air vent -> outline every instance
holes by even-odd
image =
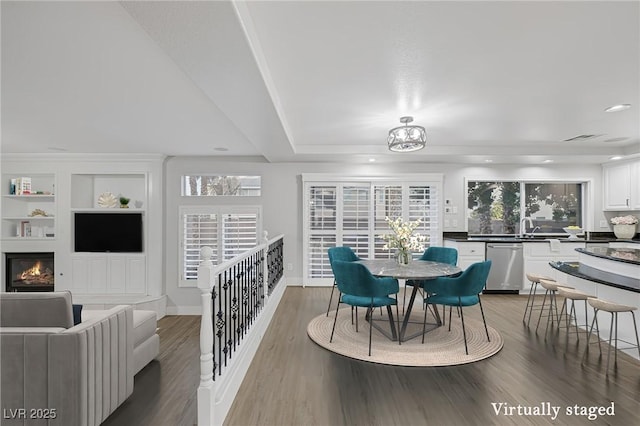
[[[625,141],[629,139],[628,137],[614,137],[616,138],[612,138],[604,140],[605,143],[612,143],[621,142]]]
[[[567,139],[563,140],[566,142],[580,141],[584,141],[596,138],[604,135],[600,134],[586,134],[584,135],[580,135]]]

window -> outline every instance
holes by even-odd
[[[564,233],[562,228],[573,225],[582,226],[584,221],[583,216],[583,194],[586,184],[570,182],[531,182],[509,181],[467,181],[467,196],[468,200],[467,217],[468,233],[484,235],[491,234],[516,234],[520,233],[521,218],[532,218],[533,228],[526,223],[527,227],[526,231],[545,234]]]
[[[385,244],[380,235],[390,232],[385,217],[395,218],[400,216],[407,220],[421,219],[420,233],[429,236],[430,240],[427,245],[440,245],[441,239],[439,196],[442,184],[442,175],[426,175],[425,181],[409,182],[402,178],[376,179],[339,177],[323,175],[304,175],[304,184],[304,223],[303,238],[305,262],[303,266],[305,279],[305,283],[321,283],[333,278],[327,254],[329,248],[339,246],[350,246],[360,258],[388,258],[394,254],[383,248]]]
[[[209,175],[194,175],[190,176],[186,175],[182,177],[182,196],[261,196],[261,176],[231,176]]]
[[[206,206],[202,207],[180,207],[180,238],[182,245],[180,264],[181,275],[180,280],[181,286],[196,286],[197,272],[200,261],[200,251],[203,246],[210,246],[213,250],[212,263],[217,264],[230,259],[254,247],[257,243],[261,230],[260,207]]]
[[[582,183],[526,183],[524,192],[525,196],[525,217],[531,217],[535,226],[540,226],[540,231],[544,233],[563,233],[563,228],[569,226],[578,226],[582,227],[583,223],[582,204]]]

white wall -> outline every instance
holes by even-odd
[[[603,229],[593,226],[605,218],[602,212],[602,170],[600,165],[503,166],[499,165],[477,166],[454,164],[430,164],[408,163],[383,164],[293,163],[268,163],[259,158],[246,159],[214,157],[174,157],[167,161],[165,170],[166,186],[165,198],[166,204],[165,216],[166,222],[165,236],[166,248],[165,278],[169,313],[199,313],[199,291],[194,288],[179,288],[179,249],[178,208],[182,205],[256,205],[262,205],[263,227],[270,235],[285,234],[285,264],[293,263],[293,271],[284,271],[288,285],[299,285],[302,281],[302,187],[300,174],[305,173],[336,173],[348,175],[369,176],[387,175],[393,173],[444,173],[444,198],[452,199],[452,205],[458,206],[458,214],[445,216],[451,221],[457,220],[458,227],[449,226],[445,231],[465,231],[465,215],[466,201],[465,178],[494,179],[504,180],[515,179],[573,179],[593,182],[588,210],[594,213],[585,226],[588,231],[610,232],[609,227]],[[180,181],[183,174],[217,174],[262,175],[262,195],[258,197],[194,197],[184,198],[180,196]]]

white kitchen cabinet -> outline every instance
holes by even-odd
[[[464,242],[448,240],[445,240],[444,245],[447,247],[455,248],[458,252],[458,261],[457,266],[464,270],[472,264],[477,262],[481,262],[485,260],[485,242]]]
[[[640,185],[637,184],[640,179],[640,160],[631,162],[608,164],[603,165],[603,192],[604,210],[615,211],[640,210]]]
[[[524,264],[524,272],[523,281],[526,286],[522,288],[528,288],[528,281],[526,278],[526,273],[534,273],[544,275],[554,279],[558,279],[558,271],[550,266],[548,262],[555,262],[559,261],[568,262],[574,262],[578,261],[579,253],[574,249],[579,248],[585,248],[585,242],[561,242],[555,251],[553,250],[551,244],[546,241],[540,242],[523,242]]]
[[[72,281],[70,290],[80,293],[103,294],[144,294],[146,290],[146,256],[141,254],[83,253],[72,256]]]

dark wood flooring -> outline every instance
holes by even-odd
[[[640,425],[640,361],[623,354],[618,356],[618,366],[606,377],[604,369],[605,355],[600,358],[597,346],[592,345],[586,363],[581,363],[585,342],[563,332],[544,335],[543,328],[538,334],[521,323],[526,297],[509,295],[484,295],[483,303],[489,324],[500,332],[504,339],[504,348],[494,357],[472,364],[452,367],[420,368],[382,366],[338,356],[314,344],[306,335],[306,325],[312,318],[326,311],[330,288],[287,288],[281,304],[242,385],[226,421],[228,425],[499,425]],[[199,317],[169,316],[160,321],[161,352],[159,357],[136,376],[134,394],[107,420],[106,425],[191,425],[196,423],[196,391],[199,380]],[[567,409],[577,406],[587,414],[590,407],[610,407],[613,402],[616,415],[603,415],[592,421],[585,415],[567,415]],[[518,415],[518,405],[532,409],[553,406],[561,410],[556,420],[546,415]],[[513,415],[495,414],[493,402],[513,407]],[[465,309],[465,314],[480,319],[478,306]]]

